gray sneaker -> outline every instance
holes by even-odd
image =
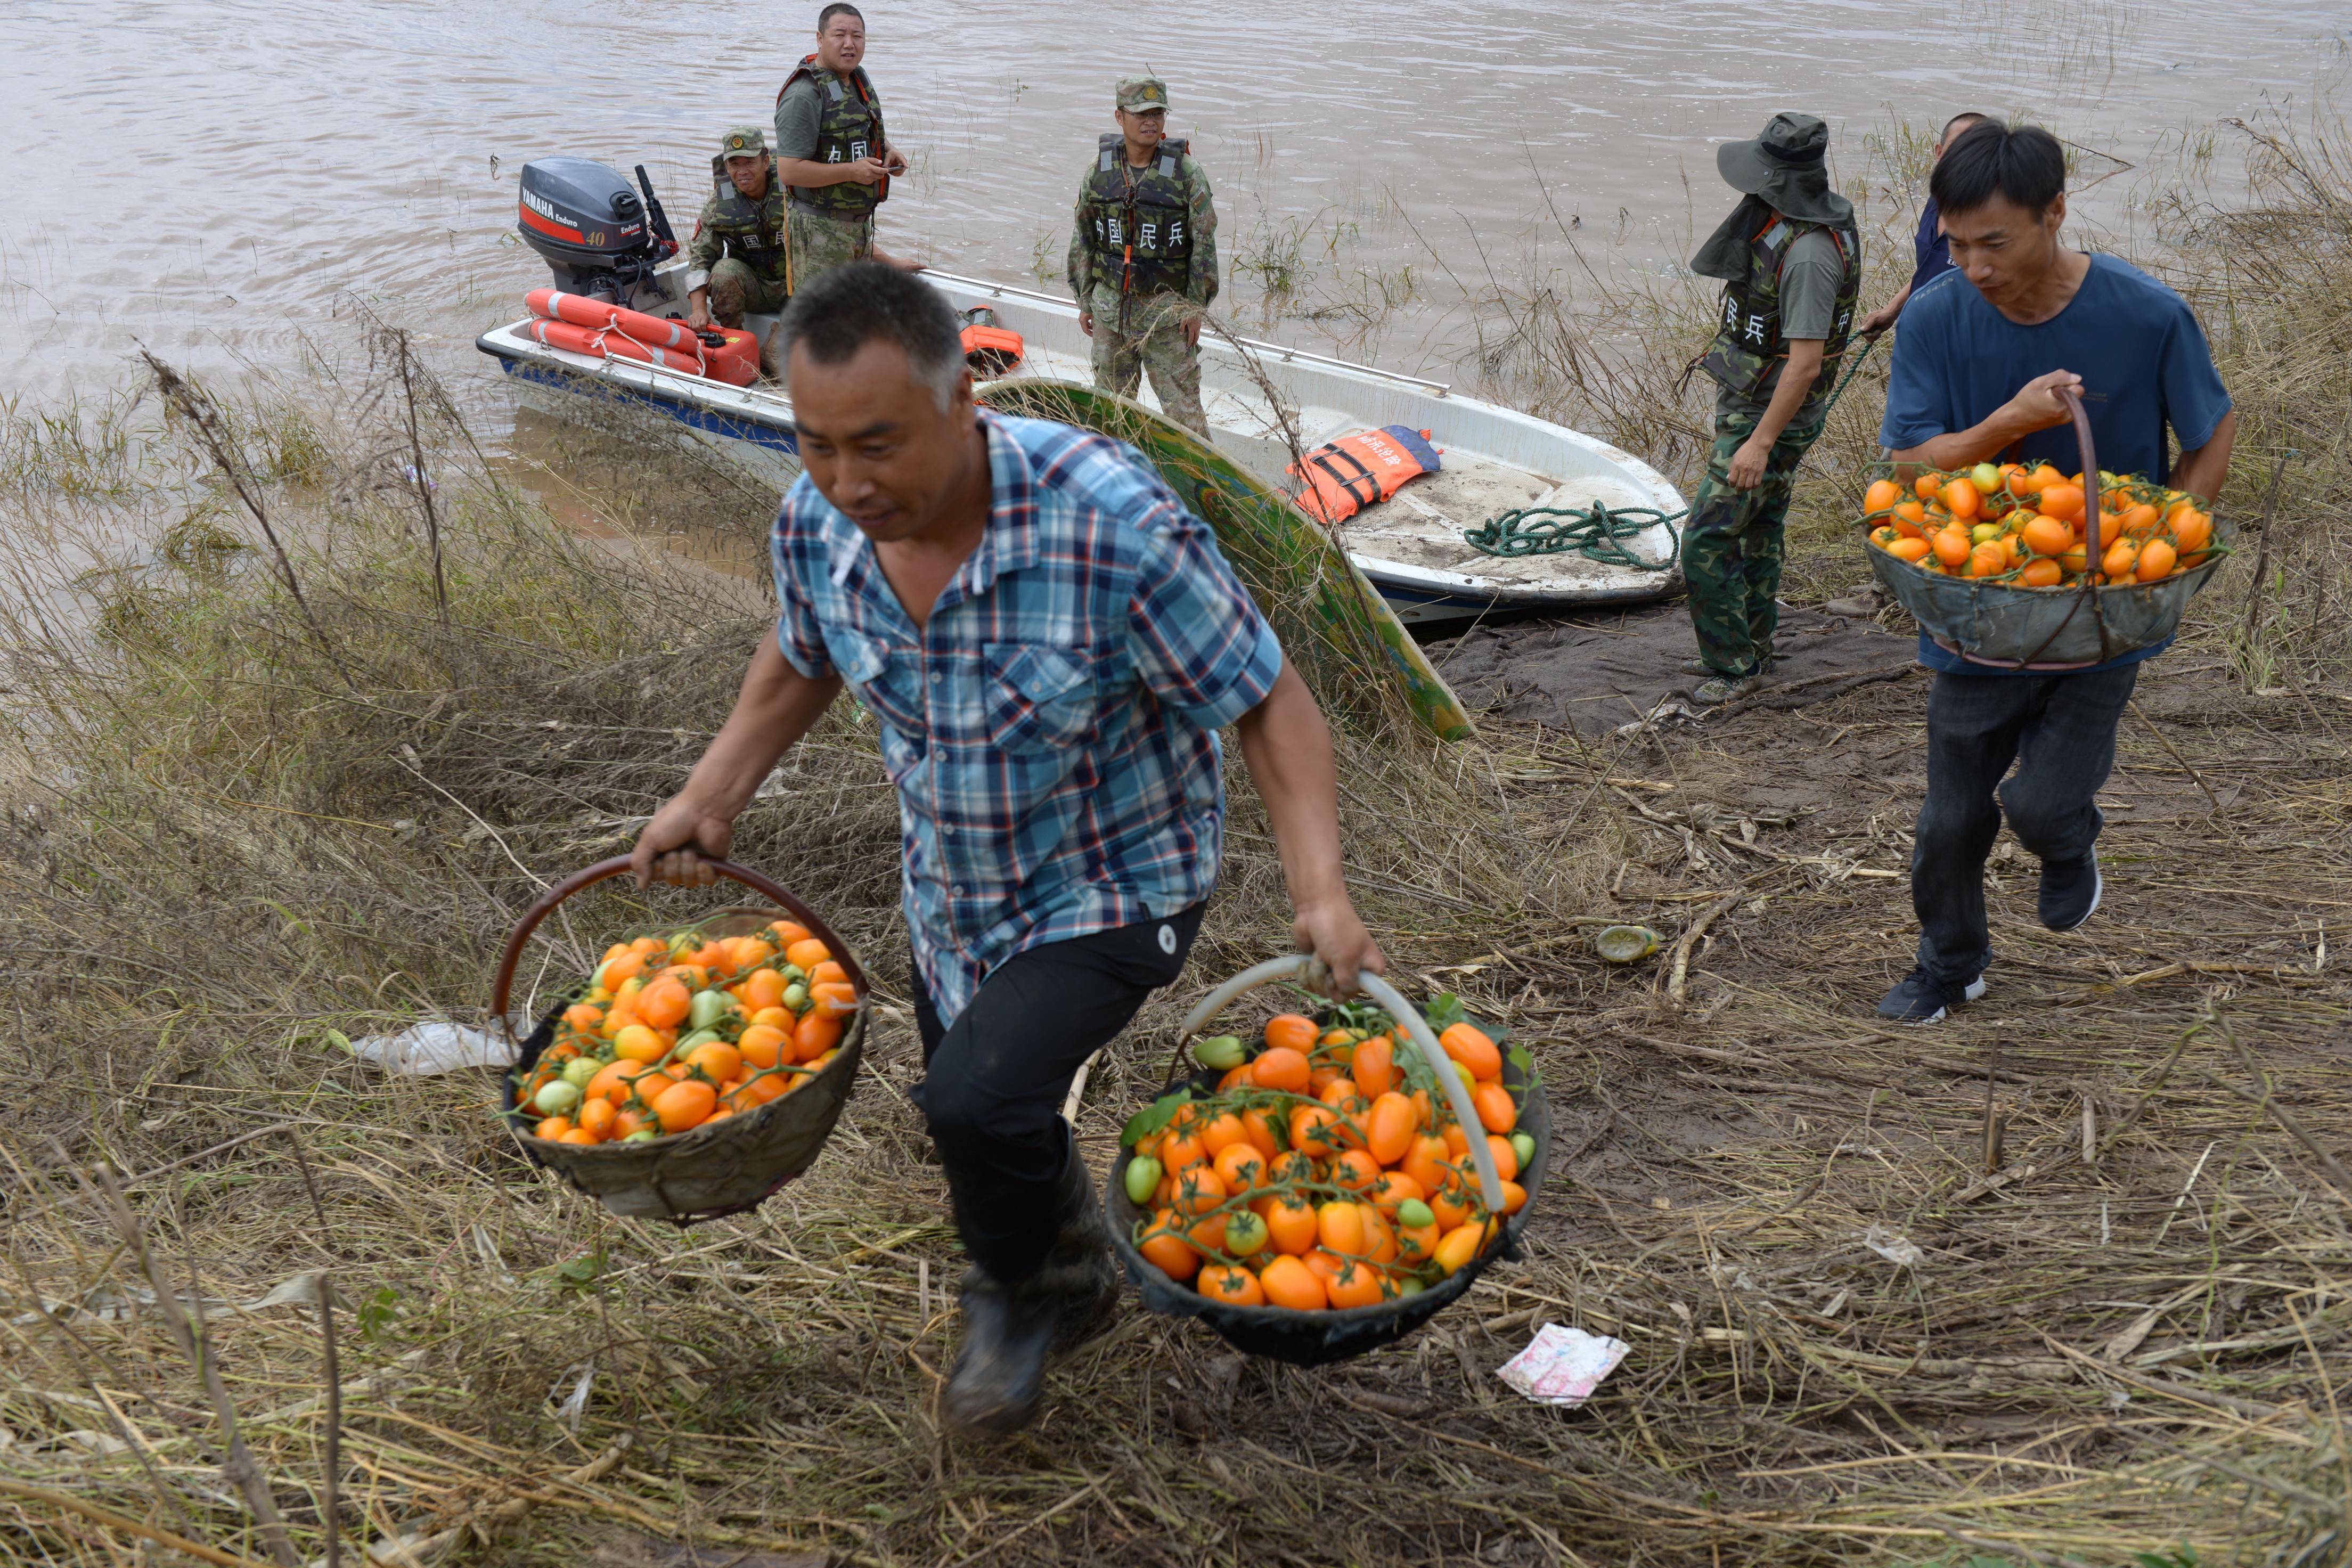
[[[1704,706],[1722,705],[1748,696],[1759,689],[1763,683],[1760,674],[1737,678],[1717,674],[1697,685],[1691,693],[1693,700]]]
[[[1696,678],[1704,678],[1717,674],[1716,669],[1702,658],[1695,657],[1685,660],[1677,667],[1681,674]],[[1777,657],[1768,656],[1761,663],[1760,668],[1761,672],[1769,672],[1778,661]]]

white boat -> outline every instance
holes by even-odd
[[[1223,338],[1212,330],[1201,339],[1203,402],[1220,450],[1276,489],[1295,494],[1289,443],[1265,388],[1272,387],[1302,447],[1385,425],[1428,431],[1443,456],[1441,471],[1412,479],[1391,499],[1367,507],[1339,527],[1351,559],[1407,622],[1655,599],[1682,587],[1676,519],[1685,504],[1664,477],[1633,456],[1579,432],[1452,391],[1445,384],[1271,343]],[[595,357],[549,346],[527,335],[528,317],[477,339],[537,405],[555,411],[583,392],[642,404],[783,486],[798,472],[791,404],[781,384],[738,387],[629,359]],[[1024,358],[1012,374],[1091,383],[1090,350],[1073,301],[1011,285],[928,270],[923,276],[961,312],[983,306],[1024,341]],[[1507,510],[1540,505],[1588,511],[1594,505],[1633,511],[1644,524],[1621,545],[1638,564],[1604,562],[1572,552],[1500,558],[1475,551],[1463,535]],[[684,317],[683,264],[672,261],[628,300],[633,309],[671,320]],[[745,324],[764,338],[774,318],[753,316]]]

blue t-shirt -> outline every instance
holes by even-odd
[[[1952,269],[1948,238],[1941,233],[1939,208],[1931,195],[1925,202],[1915,239],[1915,270],[1909,287],[1915,296],[1923,285],[1939,274]]]
[[[2080,375],[2100,468],[2165,483],[2169,474],[2167,426],[2184,452],[2205,446],[2231,405],[2194,314],[2176,292],[2123,261],[2095,254],[2076,295],[2055,317],[2036,325],[2020,325],[2002,315],[1956,269],[1940,274],[1907,302],[1894,351],[1880,443],[1898,452],[1981,423],[2038,375],[2063,369]],[[2071,423],[2025,437],[2013,460],[2045,460],[2071,474],[2082,468]]]
[[[2006,319],[1956,269],[1938,274],[1906,303],[1894,351],[1881,443],[1895,451],[1916,447],[1940,435],[1971,428],[1989,417],[2032,379],[2056,369],[2080,374],[2098,462],[2107,471],[2168,480],[2170,461],[2167,426],[2184,452],[2204,447],[2231,406],[2195,316],[2177,293],[2128,264],[2095,254],[2076,296],[2052,320],[2028,327]],[[2016,445],[2014,461],[2045,460],[2071,474],[2082,466],[2069,423],[2031,435]],[[1993,667],[1965,663],[1922,635],[1921,658],[1929,668],[1954,673],[1998,673]],[[2160,645],[2094,668],[2112,668],[2161,652]]]

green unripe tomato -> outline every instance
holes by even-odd
[[[1229,1217],[1224,1227],[1225,1248],[1232,1256],[1249,1258],[1265,1249],[1270,1238],[1269,1227],[1265,1220],[1254,1212],[1243,1208]]]
[[[534,1107],[544,1116],[566,1115],[578,1107],[583,1098],[581,1087],[558,1077],[541,1087],[533,1100]]]
[[[680,1058],[701,1045],[723,1041],[723,1037],[717,1029],[704,1028],[694,1031],[679,1040],[673,1053],[674,1057]]]
[[[782,1005],[795,1014],[806,1011],[810,1000],[808,991],[804,984],[795,982],[786,987],[782,995]]]
[[[1435,1216],[1433,1209],[1422,1199],[1406,1199],[1398,1206],[1396,1217],[1399,1225],[1404,1228],[1416,1229],[1435,1224]]]
[[[1425,1288],[1420,1279],[1409,1277],[1399,1284],[1397,1289],[1400,1299],[1411,1298],[1422,1293]]]
[[[1535,1142],[1530,1135],[1523,1131],[1514,1131],[1509,1140],[1522,1171],[1529,1167],[1535,1159],[1536,1152]]]
[[[1228,1035],[1206,1038],[1196,1042],[1192,1047],[1193,1058],[1202,1068],[1220,1072],[1224,1072],[1241,1065],[1246,1058],[1246,1052],[1239,1037]]]
[[[620,1141],[629,1142],[652,1142],[662,1135],[647,1128],[630,1134]]]
[[[734,1007],[734,1000],[722,990],[712,988],[695,993],[690,1004],[688,1022],[690,1030],[699,1031],[713,1026]]]
[[[803,982],[806,978],[806,973],[797,965],[790,963],[785,963],[777,966],[779,972],[789,984]]]
[[[1972,526],[1969,531],[1973,542],[1981,544],[1998,538],[2003,531],[2001,525],[1996,522],[1979,522]]]
[[[1973,484],[1981,494],[1989,496],[2000,489],[2003,481],[1999,468],[1990,462],[1980,462],[1973,467],[1969,475]]]
[[[679,958],[702,945],[699,936],[687,931],[681,931],[672,935],[668,940],[668,949],[674,960]]]
[[[566,1063],[561,1074],[562,1079],[583,1090],[604,1064],[593,1057],[583,1056]]]
[[[1124,1172],[1124,1186],[1130,1202],[1139,1207],[1150,1205],[1162,1178],[1163,1168],[1159,1159],[1149,1157],[1137,1157],[1129,1162]]]

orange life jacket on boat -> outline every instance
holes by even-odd
[[[1291,465],[1286,471],[1307,482],[1298,502],[1309,515],[1328,523],[1340,522],[1367,506],[1390,499],[1410,479],[1441,469],[1441,453],[1430,443],[1431,432],[1391,426],[1344,437],[1305,452],[1303,465]]]
[[[1009,372],[1023,360],[1025,347],[1022,335],[1008,329],[984,324],[972,324],[963,328],[961,335],[962,348],[968,362],[975,374],[984,377],[1002,376]]]

